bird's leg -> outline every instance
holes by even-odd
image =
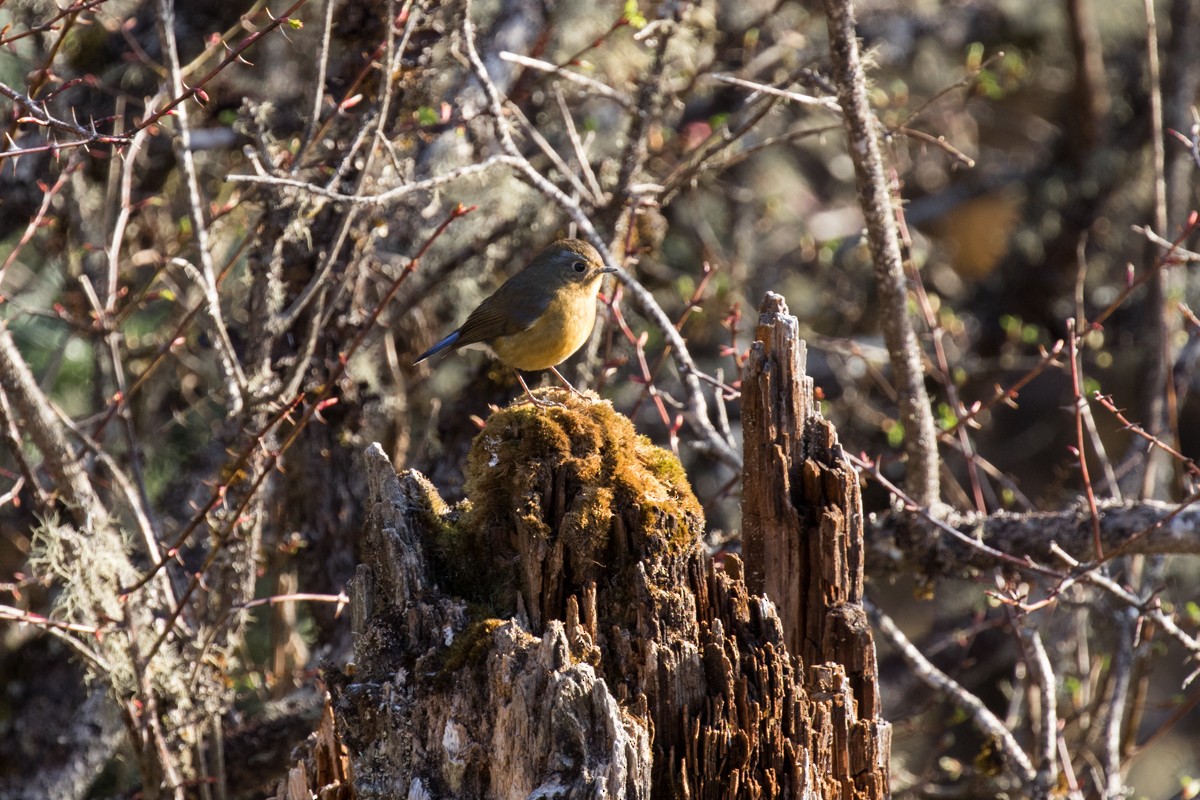
[[[536,406],[541,408],[560,407],[564,407],[560,403],[544,400],[540,400],[535,397],[524,380],[519,370],[513,369],[517,377],[524,390],[529,401]]]
[[[549,368],[553,373],[571,392],[580,397],[584,397],[583,393],[576,389],[553,365]]]

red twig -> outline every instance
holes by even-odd
[[[59,192],[73,172],[78,168],[79,164],[72,164],[62,171],[53,186],[44,189],[43,201],[39,209],[31,219],[22,236],[10,252],[0,267],[0,284],[2,284],[8,269],[15,261],[26,244],[32,239],[42,222],[55,195]]]
[[[1140,424],[1130,421],[1118,407],[1113,403],[1111,395],[1106,395],[1096,391],[1092,396],[1102,407],[1109,411],[1126,430],[1150,443],[1151,448],[1159,448],[1180,462],[1186,471],[1194,476],[1200,477],[1200,468],[1193,459],[1185,456],[1178,450],[1149,433]]]
[[[700,308],[704,298],[704,294],[716,270],[706,260],[703,264],[703,276],[701,280],[696,286],[687,306],[675,324],[676,330],[681,331],[692,313]],[[642,404],[650,392],[651,381],[655,380],[668,359],[671,350],[669,343],[660,354],[650,374],[645,388],[632,408],[629,418],[635,418]]]
[[[103,628],[52,619],[36,613],[24,611],[7,605],[0,605],[0,618],[23,623],[46,629],[51,628],[78,633],[83,633],[95,636],[102,634]]]
[[[654,377],[646,359],[644,346],[648,338],[648,332],[644,331],[639,335],[634,334],[621,312],[619,302],[623,290],[619,286],[614,293],[614,298],[611,306],[613,319],[628,341],[633,345],[641,372],[639,377],[631,376],[631,380],[644,386],[644,394],[649,396],[655,404],[664,425],[672,430],[672,423],[661,395],[654,383]],[[672,431],[671,443],[673,451],[677,452],[677,439]],[[636,411],[636,406],[634,412],[630,414],[631,419]]]
[[[215,78],[233,61],[240,60],[248,64],[241,56],[262,38],[285,23],[307,0],[297,0],[282,16],[274,17],[268,14],[269,22],[260,29],[246,36],[235,48],[229,49],[228,55],[196,83],[158,109],[151,112],[129,131],[120,135],[98,133],[93,125],[86,127],[53,117],[45,109],[44,102],[33,97],[38,91],[47,68],[36,71],[29,95],[24,95],[0,83],[0,93],[28,111],[27,116],[18,119],[13,123],[28,122],[68,132],[79,138],[66,142],[58,142],[0,152],[0,160],[38,152],[59,151],[67,148],[97,144],[127,145],[139,131],[154,124],[186,100],[196,97],[201,100],[205,99],[204,87]],[[63,15],[76,14],[90,6],[85,4],[69,7]]]
[[[122,138],[128,141],[136,131],[153,124],[168,114],[181,103],[197,95],[213,79],[235,60],[244,60],[240,57],[260,39],[283,24],[305,4],[306,0],[296,0],[283,14],[277,17],[268,16],[270,21],[263,28],[248,35],[218,64],[206,74],[194,85],[186,89],[183,93],[143,119],[136,127]]]
[[[58,22],[67,17],[102,5],[109,0],[90,0],[82,1],[78,0],[41,25],[29,27],[20,33],[0,38],[0,46],[7,45],[35,34],[59,30],[56,26]]]
[[[928,508],[923,507],[896,485],[883,476],[876,461],[871,460],[865,456],[855,456],[847,452],[846,457],[853,465],[876,481],[886,490],[903,503],[907,511],[915,512],[932,524],[968,548],[979,552],[1000,563],[1011,566],[1019,570],[1064,581],[1068,576],[1061,572],[1037,564],[1029,557],[1018,557],[996,549],[977,539],[967,535],[933,515]]]
[[[258,598],[236,606],[237,609],[248,609],[268,605],[275,605],[287,602],[312,602],[335,603],[338,607],[334,615],[340,615],[342,609],[350,600],[344,591],[336,595],[308,593],[295,593],[279,595],[274,595],[262,598]]]
[[[981,414],[1001,403],[1012,403],[1019,396],[1019,392],[1050,366],[1060,366],[1056,359],[1063,351],[1066,343],[1062,340],[1058,340],[1048,351],[1039,346],[1041,353],[1041,360],[1012,385],[1006,389],[997,385],[993,396],[985,402],[976,402],[967,413],[960,417],[953,426],[948,429],[946,433],[953,433],[960,427],[971,423]]]

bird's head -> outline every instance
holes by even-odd
[[[585,287],[594,291],[599,287],[599,280],[603,274],[615,273],[616,269],[605,266],[598,251],[590,244],[578,239],[561,239],[551,244],[540,253],[531,264],[529,268],[539,279],[564,285]]]

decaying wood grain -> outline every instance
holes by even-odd
[[[467,469],[466,503],[449,509],[419,473],[396,475],[378,447],[366,454],[371,493],[360,566],[352,584],[354,665],[326,673],[340,740],[348,750],[350,781],[358,797],[871,798],[886,796],[887,726],[875,719],[873,645],[856,601],[861,591],[861,556],[847,542],[860,528],[853,474],[838,472],[833,431],[779,454],[777,472],[830,508],[792,511],[787,492],[771,513],[820,524],[808,535],[835,537],[840,562],[797,551],[790,563],[822,575],[800,573],[794,585],[807,593],[786,602],[748,592],[741,561],[733,556],[716,568],[700,544],[703,515],[677,460],[636,433],[631,423],[605,403],[549,391],[565,408],[539,409],[520,404],[493,414],[473,445]],[[827,657],[815,661],[792,653],[776,604],[805,621],[800,649]],[[810,421],[809,399],[790,398],[794,424]],[[788,467],[786,453],[824,456],[799,470]],[[820,610],[806,610],[816,591]]]
[[[286,778],[280,783],[275,796],[277,800],[310,800],[314,797],[324,800],[351,800],[354,796],[349,774],[349,762],[342,744],[336,732],[332,708],[326,701],[317,731],[309,737],[304,758],[291,768]]]
[[[750,591],[763,593],[777,603],[788,648],[816,673],[825,663],[840,665],[849,679],[856,704],[855,743],[865,750],[852,755],[866,783],[886,785],[891,730],[880,718],[874,644],[862,605],[863,581],[863,516],[857,474],[842,456],[834,427],[817,412],[811,379],[805,375],[805,343],[798,337],[797,323],[778,294],[768,293],[760,309],[760,317],[742,381],[745,464],[743,479],[743,542]],[[824,677],[812,673],[804,678],[811,693]]]

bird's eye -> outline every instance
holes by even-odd
[[[573,270],[578,273],[584,273],[587,268],[583,262],[577,261],[572,264]]]

